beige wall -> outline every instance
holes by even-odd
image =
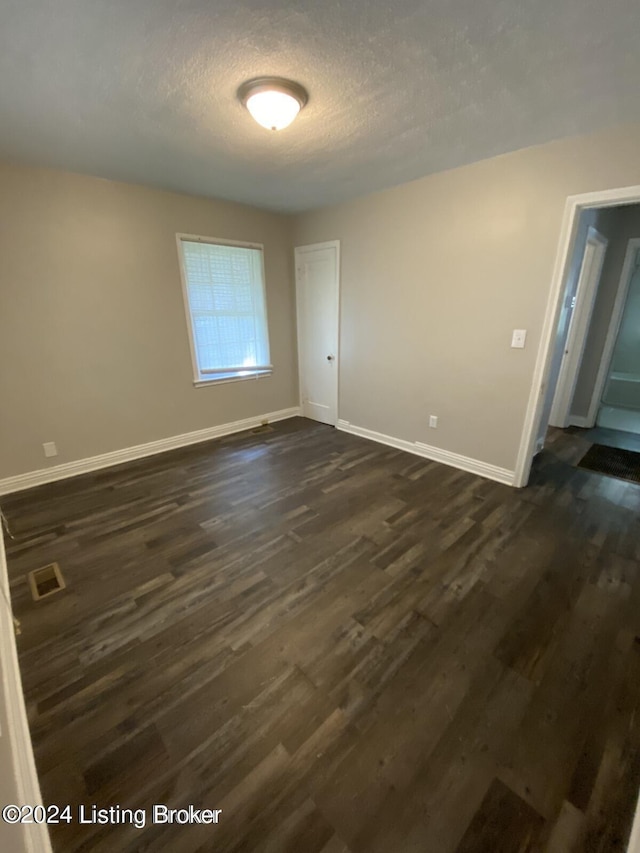
[[[417,440],[512,470],[515,465],[558,242],[565,200],[568,195],[640,183],[640,125],[634,124],[594,135],[539,146],[439,174],[351,202],[302,215],[296,221],[295,244],[341,239],[342,297],[340,417],[360,426],[411,441]],[[509,348],[513,328],[528,328],[527,346],[523,351]],[[439,415],[438,429],[428,429],[428,414]]]
[[[640,204],[627,207],[617,208],[615,212],[615,227],[609,231],[609,241],[590,325],[571,407],[571,414],[582,418],[587,415],[598,371],[600,365],[629,240],[634,237],[640,237]]]
[[[232,203],[209,200],[55,171],[0,165],[0,478],[5,477],[297,405],[294,292],[292,277],[290,218]],[[271,351],[275,371],[273,377],[195,389],[192,384],[192,371],[181,290],[175,237],[176,231],[264,244]],[[42,442],[56,441],[59,457],[45,461]]]

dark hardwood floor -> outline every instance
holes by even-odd
[[[590,443],[580,431],[555,432],[535,464],[530,487],[519,491],[300,419],[291,419],[262,434],[246,433],[15,495],[1,501],[17,539],[7,542],[13,601],[22,625],[19,654],[34,746],[45,802],[149,809],[153,803],[223,809],[218,825],[149,825],[144,828],[73,824],[51,827],[55,851],[258,851],[268,853],[503,853],[624,850],[640,783],[640,487],[574,467]],[[57,560],[68,587],[44,602],[31,601],[26,572]]]

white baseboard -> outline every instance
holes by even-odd
[[[43,805],[33,753],[21,681],[12,615],[9,605],[10,596],[4,544],[0,527],[0,585],[3,594],[0,598],[0,668],[2,692],[0,696],[0,718],[2,722],[0,749],[2,756],[3,790],[8,802],[18,805]],[[32,853],[52,853],[47,824],[30,823],[25,825],[0,828],[0,834],[6,843],[5,849],[23,849]]]
[[[419,442],[412,442],[390,436],[351,424],[345,420],[338,420],[337,429],[362,437],[438,462],[511,486],[514,484],[515,471],[507,469]]]
[[[569,425],[576,426],[582,428],[590,428],[594,425],[590,421],[588,417],[582,416],[578,416],[570,415],[568,420]]]
[[[104,468],[235,433],[260,426],[264,421],[274,422],[300,415],[300,406],[289,408],[191,432],[62,464],[53,467],[29,472],[0,480],[0,495],[21,491],[36,486],[99,470]]]

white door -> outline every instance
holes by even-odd
[[[302,416],[335,426],[338,415],[338,353],[339,331],[339,240],[296,248],[295,253],[299,373]]]

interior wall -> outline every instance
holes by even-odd
[[[640,184],[640,125],[633,124],[592,135],[542,145],[431,176],[351,202],[303,214],[295,222],[296,245],[341,239],[342,289],[340,391],[340,417],[353,424],[409,441],[419,441],[508,469],[515,468],[567,195]],[[529,330],[525,349],[509,348],[514,328]],[[428,428],[429,414],[439,415],[438,429]]]
[[[0,165],[0,379],[0,478],[10,476],[298,405],[295,329],[295,295],[291,255],[291,218],[233,203],[195,197],[67,173],[5,164]],[[273,377],[194,388],[175,237],[177,232],[263,243]],[[45,460],[42,443],[55,441],[60,455]]]
[[[640,272],[637,265],[630,281],[625,307],[611,363],[611,370],[617,372],[640,378]]]
[[[635,237],[640,237],[640,204],[617,208],[615,226],[611,232],[600,283],[596,297],[592,319],[586,339],[584,354],[579,373],[570,413],[577,417],[585,417],[588,411],[597,375],[600,365],[629,240]]]

